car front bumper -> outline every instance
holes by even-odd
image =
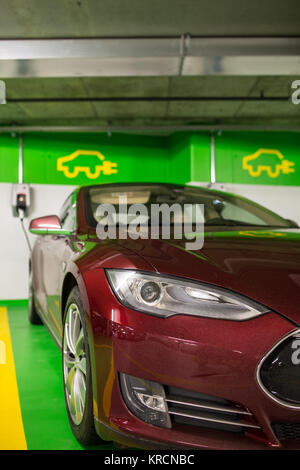
[[[149,449],[163,448],[208,449],[300,449],[300,440],[294,439],[279,441],[274,430],[274,424],[288,423],[293,426],[300,422],[300,409],[293,409],[278,403],[264,392],[257,380],[257,368],[262,359],[280,339],[298,328],[283,317],[271,312],[248,321],[238,322],[179,315],[163,319],[128,309],[120,304],[111,290],[103,269],[88,272],[85,282],[89,284],[89,307],[88,324],[90,341],[93,381],[95,427],[103,439],[112,440],[131,446]],[[124,402],[119,382],[119,373],[126,374],[162,384],[167,393],[187,393],[197,401],[197,397],[210,397],[243,413],[234,415],[243,424],[235,427],[236,433],[229,425],[229,430],[213,420],[177,419],[171,415],[172,427],[167,429],[148,424],[133,415]],[[189,408],[182,411],[189,415],[195,408]]]

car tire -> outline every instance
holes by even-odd
[[[28,306],[28,318],[30,323],[34,325],[38,325],[42,324],[42,321],[39,316],[36,309],[34,299],[34,293],[32,281],[32,272],[30,269],[29,276],[29,285]]]
[[[64,313],[63,328],[62,368],[65,400],[68,418],[71,429],[78,442],[83,446],[89,446],[101,443],[101,439],[95,431],[93,409],[93,396],[90,359],[87,330],[85,320],[85,314],[79,290],[77,286],[72,289],[69,295]]]

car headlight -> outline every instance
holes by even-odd
[[[221,288],[182,279],[130,270],[107,269],[106,273],[114,293],[122,304],[130,308],[153,315],[165,318],[180,314],[239,321],[251,319],[268,311],[267,308],[249,299]]]

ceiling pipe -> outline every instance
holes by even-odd
[[[300,70],[300,37],[194,37],[184,34],[176,37],[97,38],[69,39],[0,39],[1,78],[19,77],[122,76],[150,76],[205,75],[212,74],[227,75],[298,74]]]
[[[207,37],[191,36],[187,34],[172,37],[130,37],[105,38],[25,39],[0,39],[0,60],[61,59],[75,58],[132,57],[159,57],[176,56],[184,54],[194,56],[216,56],[225,55],[229,56],[248,55],[264,56],[299,55],[300,51],[300,37]]]
[[[0,80],[0,105],[2,104],[6,104],[6,86],[4,81]]]
[[[210,140],[210,184],[212,185],[216,183],[216,177],[215,158],[215,138],[213,130],[211,133]]]
[[[132,97],[118,96],[110,97],[105,97],[42,97],[38,98],[34,97],[23,98],[25,97],[11,98],[7,99],[6,103],[62,103],[93,102],[167,102],[199,102],[230,101],[234,102],[238,101],[249,102],[276,102],[281,101],[285,102],[291,99],[290,96],[168,96],[146,96]]]
[[[18,171],[18,182],[19,184],[23,184],[23,166],[24,168],[23,161],[23,137],[21,133],[19,136],[19,152]]]
[[[125,132],[129,133],[138,132],[164,132],[168,133],[173,132],[181,132],[206,131],[210,132],[225,131],[253,131],[300,132],[300,126],[279,126],[271,125],[267,126],[263,125],[212,125],[203,125],[190,125],[144,126],[84,126],[80,125],[76,126],[20,126],[16,125],[8,126],[0,126],[0,133],[17,133],[36,132],[40,133],[63,132],[102,133]]]
[[[184,34],[186,35],[182,35],[180,39],[180,52],[179,65],[178,74],[180,77],[183,73],[184,63],[186,57],[188,53],[190,41],[191,38],[189,34]]]

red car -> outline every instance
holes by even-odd
[[[100,439],[146,449],[164,448],[211,449],[300,449],[300,313],[299,309],[300,273],[300,232],[295,224],[244,198],[203,188],[168,184],[110,184],[82,187],[73,192],[63,206],[60,215],[31,220],[30,231],[39,235],[33,249],[30,266],[29,320],[33,323],[43,322],[62,351],[63,372],[66,407],[72,431],[82,445],[88,445]],[[152,204],[202,204],[204,208],[204,246],[197,250],[186,249],[185,239],[172,236],[176,223],[173,219],[170,239],[133,238],[99,239],[97,229],[101,219],[98,212],[99,204],[110,204],[116,208],[116,222],[118,215],[117,197],[125,195],[129,203]],[[140,227],[141,231],[149,226],[147,217]]]

